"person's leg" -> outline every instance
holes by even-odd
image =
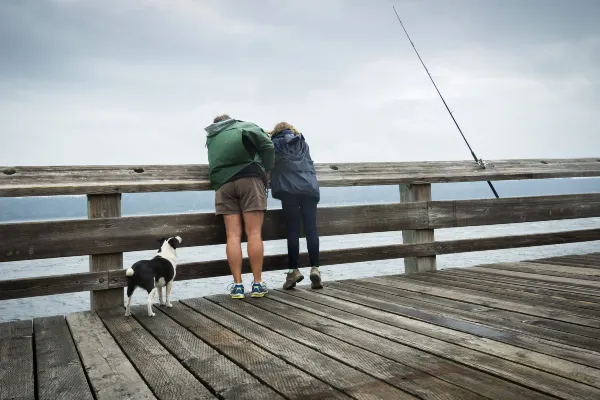
[[[282,197],[282,209],[287,235],[288,263],[288,270],[284,284],[283,289],[290,289],[296,286],[297,283],[303,280],[303,276],[298,269],[299,263],[299,245],[300,223],[300,210],[297,196],[291,195],[287,195]]]
[[[241,247],[242,225],[242,217],[238,199],[236,193],[235,182],[229,182],[218,189],[215,195],[215,206],[217,215],[223,215],[227,241],[226,248],[226,253],[228,262],[234,281],[233,287],[231,290],[232,297],[237,298],[244,298],[244,291],[242,283],[242,252]]]
[[[317,210],[317,199],[304,196],[300,204],[300,208],[310,261],[312,267],[310,272],[311,286],[314,289],[318,289],[323,288],[319,268],[319,239],[316,216]]]
[[[262,227],[264,219],[264,214],[267,208],[267,195],[265,185],[261,178],[253,177],[239,179],[235,181],[237,194],[242,212],[247,239],[247,243],[248,256],[253,274],[254,282],[252,286],[252,297],[262,297],[267,292],[265,286],[262,282],[262,273],[264,254],[264,248],[262,238]]]

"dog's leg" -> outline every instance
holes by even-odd
[[[155,313],[153,312],[152,307],[154,296],[156,292],[156,288],[153,288],[150,292],[148,296],[148,316],[153,317],[155,316]]]
[[[166,284],[166,306],[171,309],[172,305],[169,300],[170,296],[171,289],[172,287],[173,281],[171,281]]]
[[[164,306],[163,297],[163,288],[162,286],[158,286],[157,289],[158,289],[159,301],[160,306]]]
[[[130,310],[130,306],[132,298],[133,293],[135,289],[135,286],[128,286],[127,289],[127,294],[128,300],[127,300],[125,316],[130,316],[131,314]]]

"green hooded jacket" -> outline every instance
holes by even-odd
[[[216,191],[239,172],[251,164],[255,163],[264,171],[270,171],[274,164],[274,146],[269,136],[258,126],[253,123],[231,119],[212,124],[205,128],[207,134],[206,143],[208,151],[209,177],[212,187]],[[255,153],[251,154],[244,142],[256,149]]]

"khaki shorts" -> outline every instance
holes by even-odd
[[[267,197],[266,188],[262,179],[258,177],[245,177],[225,184],[218,189],[215,194],[215,207],[217,215],[228,214],[239,214],[252,211],[265,211],[267,208]]]

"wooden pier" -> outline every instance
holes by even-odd
[[[3,262],[89,255],[89,272],[0,280],[0,300],[90,291],[90,311],[0,324],[0,399],[332,399],[600,399],[600,253],[437,270],[436,255],[600,240],[600,228],[436,242],[434,229],[596,217],[600,217],[600,193],[446,201],[431,200],[431,183],[600,176],[600,158],[553,160],[493,160],[485,170],[473,162],[390,163],[318,165],[317,172],[321,186],[400,185],[398,203],[343,207],[319,207],[318,224],[321,236],[400,231],[399,244],[322,251],[322,265],[403,258],[407,274],[327,283],[322,290],[271,288],[266,298],[238,301],[223,295],[177,301],[172,308],[156,307],[156,317],[147,317],[144,304],[133,308],[133,317],[123,316],[124,252],[155,249],[155,238],[180,234],[186,247],[225,243],[222,221],[211,213],[198,213],[121,217],[121,193],[197,190],[209,190],[205,165],[145,166],[0,167],[0,197],[87,194],[89,219],[0,224],[0,270]],[[226,259],[178,264],[177,281],[229,275]],[[269,210],[263,228],[263,240],[283,239],[286,235],[279,210]],[[264,271],[285,269],[286,255],[265,256]]]
[[[399,275],[326,283],[324,290],[297,289],[288,291],[273,290],[263,299],[232,300],[226,294],[178,301],[171,309],[155,306],[156,318],[148,317],[145,305],[134,308],[133,317],[123,317],[123,308],[100,310],[0,324],[1,363],[0,386],[2,399],[284,399],[555,399],[600,399],[600,253],[516,263],[506,263],[405,275]]]

